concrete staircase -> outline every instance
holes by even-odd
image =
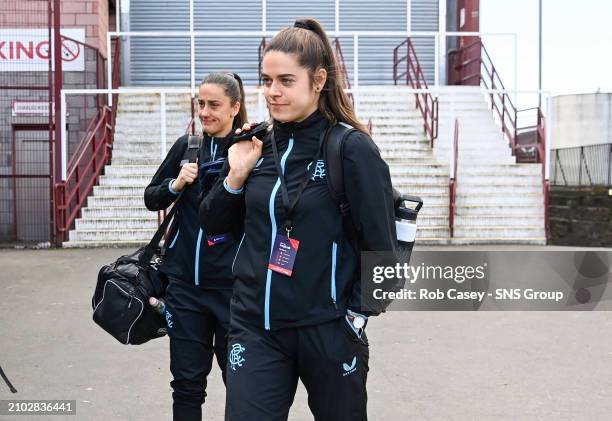
[[[373,138],[381,151],[381,155],[389,165],[394,187],[403,193],[420,196],[425,204],[419,214],[417,238],[420,244],[446,244],[449,240],[448,213],[448,190],[449,168],[447,162],[441,163],[436,159],[429,142],[423,130],[423,120],[421,114],[415,107],[415,95],[398,86],[393,92],[374,92],[360,93],[359,98],[360,119],[366,123],[371,118],[373,126]]]
[[[373,123],[373,137],[383,157],[389,164],[394,186],[404,193],[421,196],[425,203],[419,217],[418,242],[422,244],[532,243],[541,244],[545,243],[540,164],[516,164],[479,88],[469,87],[451,87],[440,95],[439,137],[433,151],[424,132],[420,113],[415,107],[414,95],[401,86],[390,92],[386,90],[362,92],[359,96],[359,118],[365,122],[371,119]],[[160,95],[124,95],[120,96],[112,164],[107,167],[69,237],[63,247],[140,246],[151,238],[157,227],[157,213],[148,211],[144,206],[143,192],[162,159],[160,124]],[[458,177],[458,207],[455,222],[455,237],[450,239],[448,224],[448,184],[453,123],[452,116],[460,119],[460,143]],[[190,118],[189,95],[168,95],[166,112],[167,130],[166,142],[168,151],[176,139],[184,133]],[[247,106],[250,121],[262,119],[256,93],[247,91]]]
[[[459,141],[457,185],[457,211],[452,244],[504,243],[519,244],[545,244],[544,215],[544,200],[542,186],[542,164],[516,164],[508,144],[494,118],[486,96],[482,94],[479,87],[448,87],[439,97],[439,138],[434,147],[434,154],[440,162],[449,162],[454,128],[454,118],[459,119]]]

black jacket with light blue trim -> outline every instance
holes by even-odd
[[[241,192],[233,191],[220,178],[200,205],[200,220],[204,229],[213,234],[230,231],[244,222],[245,234],[236,256],[234,271],[236,278],[231,316],[267,329],[317,324],[345,315],[348,309],[361,313],[361,294],[359,276],[359,260],[343,227],[342,217],[328,189],[323,159],[316,163],[318,167],[304,191],[294,211],[291,237],[300,241],[292,276],[288,277],[268,269],[271,248],[276,234],[283,226],[285,212],[269,136],[264,141],[262,157],[250,175]],[[394,251],[397,244],[394,217],[391,181],[388,166],[381,158],[378,149],[369,136],[361,132],[354,132],[347,138],[344,153],[344,175],[346,192],[363,250]],[[274,133],[286,178],[290,199],[294,198],[297,190],[317,152],[320,136],[329,123],[317,110],[301,123],[274,123]]]
[[[193,183],[186,186],[186,190],[177,206],[179,206],[176,215],[161,271],[174,278],[205,288],[233,288],[232,264],[243,230],[237,225],[225,243],[209,246],[206,238],[208,233],[200,228],[198,210],[202,194],[198,179]],[[179,193],[171,191],[170,184],[179,175],[181,162],[186,154],[188,136],[184,135],[175,142],[145,190],[144,197],[146,207],[152,211],[167,209],[174,201]],[[228,138],[212,137],[205,135],[198,156],[199,164],[226,156],[225,146]]]

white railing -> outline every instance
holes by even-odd
[[[342,37],[350,37],[353,41],[353,77],[352,86],[359,87],[359,38],[375,38],[390,37],[433,38],[435,51],[434,78],[436,87],[440,85],[440,75],[441,63],[445,63],[445,53],[442,41],[448,37],[469,36],[503,36],[512,37],[513,47],[514,77],[514,86],[517,87],[517,58],[518,54],[516,33],[453,32],[409,31],[327,31],[329,38]],[[116,37],[147,37],[190,38],[190,84],[192,96],[196,94],[195,67],[195,38],[215,38],[224,37],[233,38],[248,37],[252,38],[273,37],[278,31],[193,31],[193,23],[190,19],[191,31],[147,31],[107,32],[107,45],[111,45],[111,38]],[[108,83],[112,82],[112,57],[108,57],[107,64],[107,73]],[[112,107],[112,96],[108,94],[108,104]]]
[[[191,94],[191,89],[187,88],[139,88],[122,87],[115,89],[62,89],[60,97],[61,105],[61,145],[62,151],[61,168],[62,180],[66,180],[68,156],[67,139],[67,96],[74,95],[88,95],[107,94],[111,95],[118,94],[160,94],[160,157],[163,161],[167,152],[167,136],[166,99],[169,94]],[[245,87],[245,94],[256,92],[258,96],[258,115],[257,121],[262,121],[267,117],[267,113],[263,93],[263,89]]]

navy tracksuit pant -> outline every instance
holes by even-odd
[[[202,421],[202,406],[206,396],[207,377],[211,370],[215,354],[221,371],[224,383],[227,357],[227,334],[229,326],[229,307],[233,289],[206,289],[171,278],[166,293],[166,317],[170,342],[170,369],[174,379],[170,383],[173,390],[173,413],[174,421]]]
[[[288,328],[270,331],[233,319],[228,342],[226,409],[225,421],[286,421],[294,397],[298,379],[302,381],[308,393],[308,403],[316,421],[367,421],[367,399],[366,384],[369,354],[367,338],[364,332],[360,337],[346,318],[342,317],[331,321],[311,326]]]

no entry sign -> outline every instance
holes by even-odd
[[[48,31],[44,29],[37,29],[17,28],[15,29],[0,29],[0,71],[4,72],[27,71],[48,71],[48,59],[52,57],[54,38],[51,39],[51,47],[49,46]],[[84,56],[85,52],[82,45],[71,40],[62,39],[62,71],[84,71],[85,63]],[[81,42],[85,42],[85,30],[81,28],[66,28],[61,30],[61,35],[68,37]]]

